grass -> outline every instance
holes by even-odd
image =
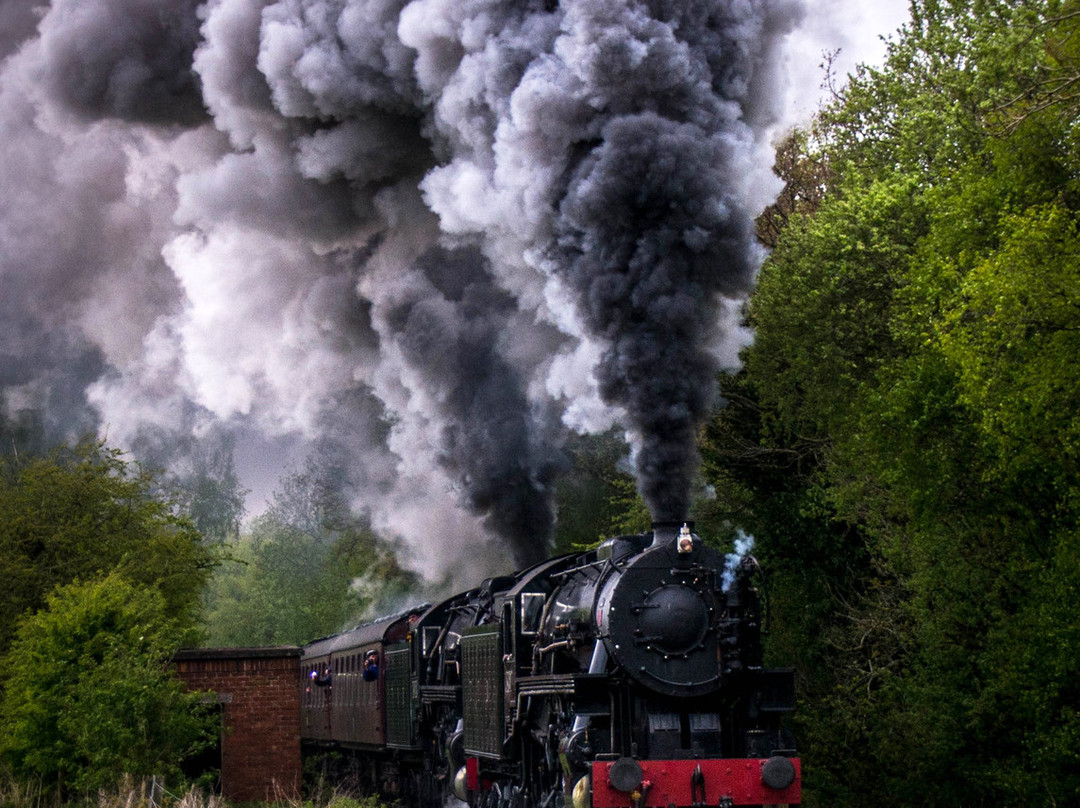
[[[83,795],[62,801],[40,782],[20,781],[5,772],[0,772],[0,808],[232,808],[221,797],[194,786],[175,794],[164,788],[155,780],[134,781],[128,777],[113,790],[103,790],[94,795]],[[375,796],[359,797],[330,791],[311,799],[286,799],[275,803],[245,804],[245,808],[393,808]]]

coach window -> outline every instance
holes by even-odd
[[[521,633],[527,635],[536,635],[539,630],[546,596],[541,593],[522,593],[521,598]]]

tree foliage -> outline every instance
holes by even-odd
[[[600,435],[573,435],[564,448],[570,460],[570,468],[559,480],[556,487],[556,500],[558,517],[553,553],[572,552],[595,544],[611,535],[647,530],[649,526],[647,508],[636,490],[629,459],[629,446],[617,428]]]
[[[11,647],[0,666],[6,686],[0,708],[0,756],[21,776],[37,776],[53,790],[83,793],[114,786],[122,776],[179,775],[179,763],[206,741],[212,723],[199,704],[199,694],[184,693],[169,664],[183,633],[160,590],[134,584],[117,572],[96,580],[63,585],[48,597],[45,606],[20,624]]]
[[[394,609],[416,581],[398,565],[393,550],[376,536],[363,516],[353,513],[341,487],[342,476],[314,456],[305,471],[286,476],[267,511],[254,519],[248,530],[227,545],[231,561],[217,570],[206,595],[206,622],[210,645],[300,644],[347,628],[382,611]]]
[[[6,582],[0,597],[0,651],[6,648],[20,619],[42,607],[54,588],[79,580],[88,581],[115,572],[133,584],[159,590],[169,612],[177,617],[180,625],[189,628],[196,623],[200,595],[214,559],[189,521],[177,513],[158,491],[153,477],[124,459],[121,453],[98,443],[87,443],[70,450],[62,449],[45,458],[19,459],[12,456],[0,457],[0,579]]]
[[[774,661],[798,664],[805,706],[800,715],[808,775],[807,804],[973,805],[1070,804],[1080,798],[1076,681],[1080,652],[1070,610],[1079,570],[1077,439],[1080,190],[1072,76],[1077,73],[1076,27],[1080,5],[1042,0],[915,0],[911,20],[891,43],[882,70],[860,69],[808,132],[785,143],[777,167],[794,188],[822,188],[821,195],[767,222],[774,245],[746,314],[757,336],[728,392],[729,405],[704,432],[705,473],[724,495],[731,518],[753,531],[774,575]]]
[[[560,478],[556,489],[557,523],[553,554],[576,552],[616,535],[642,533],[651,530],[652,518],[638,489],[632,471],[631,450],[622,429],[615,427],[605,433],[596,435],[573,435],[564,448],[570,460],[570,470]],[[693,500],[689,516],[704,539],[723,549],[732,549],[736,531],[726,511],[718,507],[719,496],[699,477],[694,480]]]
[[[192,448],[189,459],[190,469],[185,473],[176,475],[172,482],[179,505],[206,540],[219,543],[238,538],[245,509],[244,498],[247,493],[241,486],[235,471],[233,459],[234,438],[201,441]]]
[[[84,791],[113,785],[122,774],[172,773],[206,726],[169,672],[169,659],[177,646],[195,641],[201,593],[215,559],[192,524],[162,495],[155,478],[101,443],[87,443],[40,458],[14,453],[0,457],[0,622],[0,754],[19,777],[39,777],[47,788]]]

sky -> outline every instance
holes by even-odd
[[[554,485],[568,464],[561,445],[573,434],[625,429],[639,487],[655,519],[686,518],[697,459],[694,436],[719,399],[716,380],[751,338],[737,318],[764,254],[753,239],[753,219],[779,189],[770,169],[773,139],[811,113],[820,95],[822,53],[840,49],[839,70],[881,58],[885,36],[907,16],[904,3],[778,0],[705,3],[608,0],[125,0],[6,0],[0,9],[0,391],[7,416],[34,411],[53,440],[72,440],[92,430],[142,460],[182,473],[217,446],[232,446],[251,512],[258,512],[281,477],[313,452],[338,464],[342,484],[380,532],[402,540],[407,562],[425,576],[468,579],[541,559],[555,524]]]
[[[858,63],[879,65],[885,54],[884,38],[891,36],[908,18],[908,0],[808,0],[806,17],[792,37],[788,50],[790,86],[787,108],[789,119],[803,120],[812,113],[823,94],[821,88],[823,54],[840,51],[835,63],[838,75],[843,76],[853,71]]]

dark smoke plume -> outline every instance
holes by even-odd
[[[562,465],[559,448],[566,434],[623,426],[632,443],[641,490],[658,520],[686,516],[695,464],[694,434],[714,403],[716,378],[743,340],[732,314],[758,266],[750,222],[769,197],[770,131],[780,109],[781,44],[801,14],[797,0],[181,0],[57,0],[4,4],[0,30],[0,275],[7,291],[0,382],[6,409],[48,409],[50,423],[95,427],[158,458],[203,436],[235,433],[238,456],[271,446],[333,445],[353,459],[355,497],[377,526],[409,541],[417,569],[433,577],[493,571],[543,558],[554,521],[552,487]]]
[[[550,442],[538,440],[547,424],[529,409],[526,381],[506,357],[511,348],[501,343],[507,333],[518,339],[536,330],[515,321],[515,300],[493,285],[478,249],[432,247],[413,265],[429,283],[416,283],[410,299],[397,300],[385,319],[404,360],[434,386],[431,408],[442,421],[437,460],[464,486],[468,504],[479,513],[489,514],[490,529],[509,541],[517,564],[531,564],[545,558],[545,543],[537,540],[554,532],[554,515],[550,493],[560,464]]]

